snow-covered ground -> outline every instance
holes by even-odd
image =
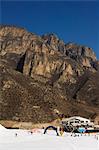
[[[77,134],[75,137],[75,135],[71,135],[71,133],[64,133],[64,135],[62,136],[56,136],[56,135],[55,131],[51,131],[51,130],[47,132],[48,133],[44,135],[43,132],[43,130],[33,130],[34,132],[32,135],[29,131],[25,130],[6,129],[2,126],[0,125],[0,150],[99,150],[99,136],[98,134],[84,135]]]

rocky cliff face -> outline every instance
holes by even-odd
[[[99,91],[98,93],[99,85],[99,63],[92,49],[84,46],[78,45],[74,43],[68,43],[66,44],[55,35],[53,34],[46,34],[41,37],[34,34],[28,32],[24,29],[11,26],[0,26],[0,119],[5,119],[26,121],[41,122],[45,122],[50,121],[57,118],[57,113],[67,115],[80,115],[84,116],[91,117],[95,114],[95,115],[99,114],[98,107],[99,109]]]

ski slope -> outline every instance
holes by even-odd
[[[33,131],[32,135],[28,130],[20,130],[10,129],[6,129],[2,126],[0,124],[0,150],[99,150],[99,137],[98,133],[97,135],[93,134],[84,136],[86,135],[82,135],[78,134],[75,136],[73,133],[73,135],[70,133],[64,133],[64,135],[62,136],[56,136],[56,135],[55,131],[49,130],[44,136],[43,132],[44,131],[39,129],[37,130],[33,130]]]

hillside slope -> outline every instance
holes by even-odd
[[[46,34],[41,37],[32,33],[30,33],[24,29],[12,26],[0,26],[0,119],[13,120],[27,121],[31,121],[35,123],[52,121],[58,117],[58,114],[63,114],[66,116],[79,115],[88,117],[92,117],[95,115],[99,115],[99,91],[98,93],[99,85],[99,62],[96,57],[92,49],[90,48],[73,43],[68,43],[66,44],[54,34]]]

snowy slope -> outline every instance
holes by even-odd
[[[35,133],[31,134],[29,131],[25,130],[17,130],[9,129],[11,130],[6,129],[1,126],[0,127],[0,150],[99,150],[99,135],[82,135],[76,134],[80,136],[76,136],[69,134],[71,133],[66,133],[61,137],[56,136],[56,134],[55,132],[50,130],[47,134],[44,135],[43,132],[43,130],[39,130]],[[16,134],[17,132],[17,136]]]

